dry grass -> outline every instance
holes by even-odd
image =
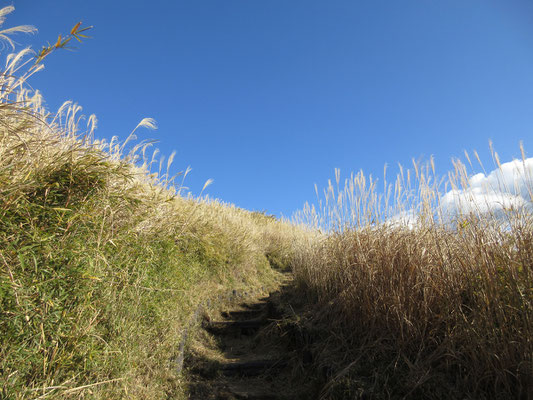
[[[340,186],[337,171],[337,185],[331,183],[318,207],[308,206],[295,217],[298,222],[321,228],[325,232],[321,240],[301,249],[294,265],[297,279],[311,301],[321,306],[321,312],[314,313],[316,319],[327,323],[335,343],[338,357],[321,355],[323,363],[336,364],[323,393],[323,398],[356,398],[363,395],[379,398],[528,398],[533,396],[533,218],[529,209],[504,208],[503,212],[483,212],[483,204],[475,204],[468,199],[471,184],[463,164],[456,160],[454,173],[450,175],[447,185],[438,184],[431,163],[423,167],[416,165],[414,172],[402,171],[394,185],[379,190],[376,181],[359,173]],[[443,196],[451,188],[466,195],[461,199],[469,205],[468,212],[450,215]],[[521,184],[526,184],[530,194],[532,186],[525,159],[515,164],[524,166]],[[511,188],[498,188],[504,193],[517,193]]]

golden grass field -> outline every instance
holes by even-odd
[[[503,216],[490,213],[481,217],[471,214],[459,216],[446,224],[435,203],[441,196],[436,186],[426,185],[431,167],[420,170],[416,183],[415,197],[406,202],[396,193],[399,202],[386,209],[372,185],[364,186],[364,177],[359,174],[338,191],[332,185],[326,195],[322,212],[309,207],[297,217],[303,221],[325,221],[325,225],[333,228],[318,241],[299,251],[293,266],[297,281],[308,295],[308,301],[323,307],[316,315],[316,323],[326,325],[340,338],[325,353],[337,354],[339,376],[330,380],[328,387],[332,393],[341,392],[340,398],[352,398],[361,387],[380,398],[394,397],[424,398],[530,398],[533,394],[533,328],[532,324],[533,298],[533,220],[530,211],[508,209]],[[419,204],[414,223],[383,216],[401,215],[414,204]],[[461,177],[461,165],[457,163],[455,182],[469,182]],[[410,187],[399,178],[395,186],[398,192]]]

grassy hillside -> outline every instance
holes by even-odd
[[[9,57],[8,66],[0,76],[0,337],[0,397],[17,399],[70,397],[111,398],[164,398],[181,393],[180,380],[171,361],[176,356],[182,332],[198,304],[234,288],[274,287],[277,277],[266,258],[284,260],[292,239],[292,227],[260,213],[250,212],[224,203],[180,196],[180,188],[164,171],[152,172],[154,160],[147,157],[149,146],[142,143],[125,152],[125,143],[93,140],[94,117],[89,118],[85,127],[78,105],[67,103],[55,115],[43,108],[40,94],[27,89],[26,78],[38,69],[26,51]],[[153,126],[152,120],[143,120],[137,128]]]

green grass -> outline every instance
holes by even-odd
[[[149,197],[136,186],[124,190],[129,165],[114,165],[105,159],[96,159],[92,150],[83,149],[70,163],[61,161],[55,169],[45,164],[45,169],[34,172],[24,185],[12,181],[3,183],[0,201],[0,245],[2,268],[0,279],[0,301],[2,305],[0,371],[4,398],[31,398],[37,394],[59,395],[80,386],[116,379],[121,381],[85,389],[108,398],[113,394],[140,392],[152,398],[162,397],[167,389],[163,377],[169,374],[168,365],[178,345],[180,334],[193,308],[215,290],[222,290],[233,285],[245,286],[273,281],[264,254],[266,250],[251,245],[252,230],[261,231],[261,223],[251,213],[215,203],[208,204],[158,195]],[[219,212],[224,219],[249,220],[249,230],[227,224],[222,227],[216,217]],[[169,207],[169,213],[159,220],[153,208],[158,206]],[[263,225],[279,223],[264,219]],[[236,246],[235,236],[243,238]],[[191,212],[199,214],[191,220]]]
[[[267,249],[256,246],[252,236],[266,233],[266,227],[280,223],[216,202],[206,203],[158,194],[149,196],[135,185],[124,191],[129,165],[113,165],[101,155],[99,161],[90,149],[83,149],[70,163],[61,161],[55,169],[45,164],[45,170],[36,171],[24,186],[12,181],[3,183],[0,199],[0,247],[2,267],[0,278],[0,301],[2,305],[0,369],[4,398],[31,398],[37,394],[61,395],[76,387],[117,379],[121,381],[90,388],[94,395],[109,398],[114,392],[118,397],[126,390],[133,396],[162,397],[168,389],[164,379],[170,379],[169,361],[177,350],[181,332],[194,307],[215,291],[237,286],[265,285],[275,279],[265,256]],[[153,207],[167,207],[167,212],[160,215]]]

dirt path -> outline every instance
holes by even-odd
[[[199,339],[200,345],[192,348],[186,362],[190,378],[188,395],[190,399],[218,399],[222,400],[245,399],[253,400],[296,399],[312,399],[311,390],[303,378],[302,368],[297,349],[291,348],[291,341],[286,338],[280,326],[280,316],[275,299],[279,293],[274,293],[266,297],[251,297],[244,302],[222,312],[219,317],[204,321],[203,330]],[[283,288],[287,289],[291,282],[287,282]]]

